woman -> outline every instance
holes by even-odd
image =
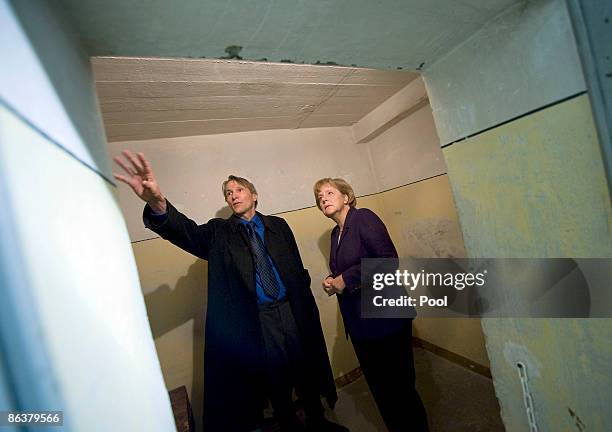
[[[332,231],[329,263],[332,274],[323,281],[323,287],[329,296],[336,293],[346,330],[352,342],[363,373],[385,423],[390,432],[401,431],[428,431],[426,414],[421,400],[415,388],[415,374],[411,342],[412,336],[412,319],[361,319],[361,288],[369,289],[361,286],[361,258],[397,258],[397,252],[383,222],[374,212],[366,208],[356,209],[356,198],[352,188],[345,180],[338,178],[324,178],[314,183],[314,194],[317,205],[324,215],[336,221],[336,226]]]

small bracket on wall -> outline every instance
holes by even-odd
[[[516,364],[521,384],[523,395],[523,400],[525,405],[529,427],[529,432],[538,432],[539,430],[536,421],[533,400],[533,398],[529,389],[528,377],[527,372],[527,368],[525,364],[521,362],[517,362]]]

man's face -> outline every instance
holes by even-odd
[[[232,209],[233,213],[240,217],[245,216],[250,219],[255,214],[255,205],[257,198],[257,194],[253,194],[249,189],[232,180],[226,184],[225,191],[225,199],[230,208]]]

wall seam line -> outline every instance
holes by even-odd
[[[117,184],[100,171],[86,162],[77,157],[76,155],[66,148],[59,142],[48,134],[35,124],[19,111],[5,100],[4,98],[0,97],[0,106],[4,107],[15,116],[43,138],[48,141],[67,154],[72,158],[92,171],[112,186],[116,188]]]
[[[559,100],[549,103],[516,116],[471,134],[455,140],[447,144],[441,146],[442,149],[446,148],[462,141],[465,141],[476,136],[507,124],[551,107],[565,102],[583,95],[589,93],[585,90],[579,92],[563,98]]]
[[[356,198],[361,198],[368,197],[385,193],[393,190],[398,189],[416,184],[425,181],[446,175],[448,173],[444,172],[432,176],[420,179],[401,185],[374,193],[361,195],[357,195]],[[271,216],[276,216],[281,215],[285,213],[289,213],[314,208],[317,206],[315,205],[310,206],[279,212],[268,214]],[[129,243],[133,244],[153,240],[159,239],[162,237],[157,236],[155,237],[132,241]]]

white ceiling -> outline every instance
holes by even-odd
[[[146,152],[170,197],[196,220],[206,220],[221,206],[217,184],[209,179],[223,179],[230,171],[255,180],[264,196],[275,196],[279,182],[290,185],[291,205],[282,193],[277,207],[263,202],[265,212],[278,212],[302,203],[297,197],[310,195],[310,179],[329,175],[362,178],[358,173],[369,172],[368,145],[353,145],[380,133],[427,101],[419,74],[448,54],[508,7],[522,0],[186,0],[179,2],[163,0],[59,0],[54,3],[71,22],[83,48],[92,59],[94,75],[111,152],[115,156],[124,148]],[[119,188],[122,208],[135,207],[125,213],[137,215],[142,205],[127,188]],[[375,182],[363,181],[362,194],[376,191]],[[364,127],[323,129],[318,127],[357,124]],[[128,219],[136,228],[144,232],[138,217]],[[338,156],[318,159],[314,155],[331,153]],[[276,132],[245,132],[264,129],[282,129]],[[237,137],[226,132],[242,132]],[[303,128],[299,133],[289,129]]]
[[[58,0],[51,2],[72,24],[86,52],[92,56],[124,56],[179,58],[241,58],[247,60],[315,64],[320,63],[394,70],[400,68],[412,71],[425,68],[445,55],[509,6],[524,0],[272,0]]]
[[[352,125],[417,77],[416,73],[344,67],[227,60],[94,57],[92,64],[108,141],[123,141],[214,134],[269,129],[293,129]]]
[[[107,134],[109,141],[137,140],[267,129],[287,129],[352,125],[416,76],[398,71],[420,72],[447,54],[511,5],[523,0],[285,0],[182,0],[178,2],[163,0],[59,0],[53,4],[71,26],[85,51],[91,56]],[[359,67],[388,71],[382,72]]]

